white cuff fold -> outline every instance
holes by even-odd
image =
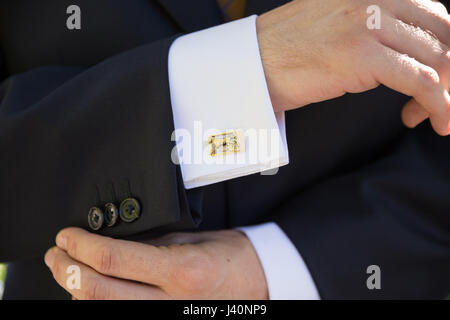
[[[172,107],[174,117],[175,133],[173,137],[177,145],[176,155],[181,166],[184,183],[187,189],[206,185],[279,167],[289,162],[285,134],[284,113],[274,114],[266,82],[260,54],[256,29],[256,15],[235,21],[180,37],[172,44],[169,54],[169,77]],[[208,143],[210,135],[241,131],[245,135],[241,142],[241,151],[211,156]]]
[[[267,223],[261,225],[238,228],[245,233],[252,243],[263,267],[265,274],[269,292],[269,296],[271,300],[320,300],[318,291],[307,267],[299,252],[287,236],[276,223]]]

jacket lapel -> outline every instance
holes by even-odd
[[[216,0],[196,0],[192,1],[188,0],[154,0],[159,3],[181,29],[185,32],[191,32],[217,25],[223,23],[223,17],[217,4]]]

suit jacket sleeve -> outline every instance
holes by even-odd
[[[142,209],[141,218],[131,223],[120,222],[114,227],[101,229],[100,234],[124,237],[183,220],[186,225],[194,224],[178,170],[171,160],[173,121],[171,111],[167,70],[168,51],[173,39],[166,39],[122,53],[90,68],[80,68],[56,66],[43,67],[8,77],[4,73],[0,88],[0,196],[0,261],[8,261],[41,254],[53,244],[56,233],[63,227],[74,226],[88,228],[87,217],[90,208],[110,202],[120,203],[124,198],[133,197],[140,201]]]
[[[326,299],[419,298],[444,299],[450,292],[450,215],[450,169],[448,165],[450,154],[449,139],[436,136],[427,124],[409,133],[400,143],[393,154],[355,172],[334,178],[296,196],[277,212],[276,221],[295,244],[307,264],[317,286],[321,297]],[[367,273],[367,268],[372,265],[380,266],[381,288],[369,290],[367,280],[374,272]]]

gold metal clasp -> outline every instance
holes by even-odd
[[[234,131],[214,135],[210,136],[208,140],[210,155],[213,157],[219,155],[224,155],[234,153],[244,152],[245,150],[244,136],[242,130],[232,130]]]

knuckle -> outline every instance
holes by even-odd
[[[76,241],[74,241],[70,238],[68,238],[67,241],[67,251],[69,255],[76,258],[77,256],[78,258],[77,252],[77,248],[78,246]]]
[[[113,257],[114,253],[113,252],[113,248],[109,245],[103,244],[99,246],[99,247],[96,251],[95,261],[94,264],[94,268],[101,273],[106,274],[110,273],[113,269],[114,266],[113,261]]]
[[[432,91],[437,87],[438,87],[440,83],[438,74],[432,69],[430,68],[424,68],[419,70],[418,77],[418,81],[417,81],[419,88],[420,92],[427,92]]]
[[[83,292],[83,299],[88,300],[104,300],[108,298],[108,292],[107,287],[103,285],[100,281],[96,280],[90,280],[92,281],[88,281]]]

